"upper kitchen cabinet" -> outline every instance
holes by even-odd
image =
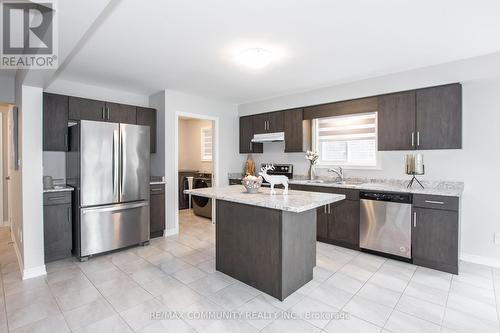
[[[101,101],[83,98],[69,96],[69,119],[74,120],[80,120],[103,121],[107,121],[107,114],[105,106],[105,102]]]
[[[285,152],[304,152],[304,139],[303,116],[303,109],[294,109],[292,110],[288,110],[283,112],[283,118],[285,138]]]
[[[68,147],[68,96],[47,93],[43,93],[43,151],[67,151]]]
[[[276,112],[271,112],[262,114],[258,114],[254,116],[252,116],[253,120],[253,130],[255,134],[282,132],[284,131],[284,112],[280,111]]]
[[[416,90],[416,143],[417,149],[462,149],[462,88],[460,84],[452,84],[448,85]]]
[[[245,116],[239,118],[239,153],[263,153],[263,143],[253,143],[252,140],[254,133],[254,125],[255,121],[254,120],[255,116]]]
[[[402,150],[451,149],[460,149],[462,145],[462,97],[460,84],[446,85],[390,94],[378,96],[378,150]]]
[[[150,126],[150,149],[151,153],[156,153],[156,124],[157,120],[156,115],[156,109],[143,107],[137,107],[136,114],[136,124],[141,125]]]
[[[105,120],[110,122],[119,123],[132,124],[136,124],[136,107],[131,105],[120,104],[116,103],[106,102],[105,105],[106,109]]]
[[[415,119],[415,91],[403,92],[378,96],[378,148],[380,151],[391,150],[410,150],[415,149],[415,128],[416,124]]]

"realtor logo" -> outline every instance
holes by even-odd
[[[24,68],[28,68],[49,69],[57,67],[56,40],[57,36],[55,26],[56,18],[54,5],[54,1],[48,1],[35,3],[28,1],[3,1],[1,4],[1,12],[0,16],[2,19],[1,30],[1,50],[0,67],[13,69]]]

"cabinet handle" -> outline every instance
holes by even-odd
[[[433,204],[444,205],[444,202],[440,201],[426,200],[424,201],[427,203]]]
[[[328,208],[328,214],[331,214],[331,206],[329,203]]]
[[[250,152],[254,151],[253,150],[253,144],[251,140],[249,145],[250,149]]]
[[[47,198],[52,201],[53,200],[58,200],[65,199],[65,196],[56,196],[52,197]]]
[[[416,212],[412,213],[414,214],[413,227],[416,228],[417,220],[417,214]]]
[[[111,108],[107,107],[107,120],[110,120],[110,109]]]
[[[418,130],[417,132],[417,146],[421,145],[420,144],[419,141],[420,143],[420,135]]]
[[[105,108],[106,107],[102,106],[102,118],[104,121],[105,117]]]
[[[412,132],[411,135],[411,146],[414,147],[414,132]]]
[[[153,192],[159,191],[163,191],[163,189],[161,188],[151,188],[150,190]]]
[[[68,209],[68,222],[71,222],[71,207],[68,207],[67,211]]]
[[[327,213],[326,206],[325,204],[324,206],[324,213],[326,214]]]

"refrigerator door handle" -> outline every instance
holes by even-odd
[[[140,201],[142,202],[135,203],[131,203],[115,205],[110,206],[106,207],[102,207],[82,208],[81,210],[82,214],[85,214],[95,212],[108,212],[121,211],[129,209],[139,208],[143,207],[148,206],[148,202],[144,201]]]
[[[112,167],[113,189],[113,196],[116,202],[117,200],[118,202],[118,192],[119,170],[119,151],[117,145],[118,147],[118,132],[116,129],[113,133],[113,143],[112,152],[113,156],[112,161]]]
[[[123,167],[124,169],[124,162],[123,164],[124,158],[124,152],[123,145],[124,147],[123,138],[124,133],[121,133],[120,138],[120,151],[119,155],[120,175],[120,201],[121,201],[124,194],[124,172]]]

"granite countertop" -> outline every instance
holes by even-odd
[[[150,179],[150,185],[166,184],[166,181],[162,180],[164,178],[160,176],[151,176]]]
[[[73,191],[74,189],[73,187],[65,185],[56,185],[53,187],[48,189],[44,189],[43,192],[44,193],[60,192],[69,191]]]
[[[346,199],[344,195],[325,193],[290,190],[288,195],[282,195],[283,190],[276,189],[277,195],[270,195],[270,188],[260,188],[259,192],[255,194],[247,193],[245,189],[242,185],[234,185],[230,186],[216,187],[185,190],[184,193],[210,198],[245,204],[274,209],[298,213],[310,210],[328,204]]]
[[[352,189],[365,190],[383,191],[407,193],[449,196],[461,197],[464,189],[464,182],[428,181],[421,181],[424,186],[423,190],[418,183],[414,184],[412,188],[407,188],[408,180],[385,179],[365,178],[349,178],[343,183],[337,183],[331,180],[325,179],[320,179],[312,182],[307,180],[294,178],[289,180],[290,184],[317,186],[331,187]]]

